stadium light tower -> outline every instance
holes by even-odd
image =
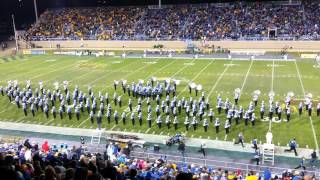
[[[36,17],[36,22],[38,22],[38,13],[37,4],[37,0],[33,0],[34,7],[35,19]],[[23,0],[18,0],[20,8],[21,7],[23,6]]]
[[[19,48],[18,45],[17,35],[15,23],[14,15],[12,13],[12,19],[14,31],[14,35],[16,46],[16,51],[20,50],[17,48]]]
[[[37,4],[37,0],[34,0],[34,8],[36,20],[37,23],[38,21],[38,13]]]

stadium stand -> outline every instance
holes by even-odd
[[[318,178],[313,174],[309,174],[305,171],[293,170],[288,169],[281,174],[274,174],[267,168],[261,173],[239,169],[231,171],[226,169],[220,168],[202,166],[194,164],[178,163],[174,163],[168,162],[164,156],[157,159],[141,159],[130,157],[130,151],[128,147],[120,147],[119,145],[110,143],[106,148],[105,153],[91,153],[87,151],[85,145],[69,147],[66,143],[59,145],[51,144],[47,140],[42,143],[30,142],[27,138],[24,142],[16,143],[0,143],[0,160],[2,176],[8,179],[55,179],[59,180],[76,179],[116,179],[120,180],[127,179],[136,179],[140,180],[155,179],[184,179],[182,180],[195,179],[205,180],[212,179],[276,179],[311,179]]]
[[[85,40],[184,40],[188,39],[195,40],[199,40],[203,39],[210,40],[230,39],[237,40],[263,40],[269,37],[269,29],[276,29],[276,38],[283,40],[316,40],[320,39],[320,10],[319,1],[306,1],[302,3],[285,4],[275,3],[265,3],[261,2],[249,3],[240,2],[220,4],[207,4],[168,6],[164,6],[160,9],[150,9],[147,7],[126,7],[122,8],[112,7],[82,8],[76,8],[56,9],[48,10],[41,15],[40,20],[29,29],[27,36],[28,40],[47,40],[51,39],[74,40],[84,39]]]

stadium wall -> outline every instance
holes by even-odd
[[[61,48],[73,49],[77,48],[94,49],[99,49],[120,50],[124,49],[129,50],[141,50],[153,48],[154,45],[160,44],[164,45],[164,49],[183,50],[187,48],[188,43],[185,41],[116,41],[82,40],[77,41],[31,41],[37,47],[49,49],[56,49],[58,43]],[[280,51],[285,48],[291,51],[298,51],[302,52],[309,51],[316,52],[320,51],[320,41],[207,41],[204,43],[210,46],[213,45],[216,47],[226,48],[232,50],[257,50],[276,51]],[[203,43],[199,41],[192,42],[199,47]]]

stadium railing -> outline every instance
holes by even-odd
[[[205,166],[215,168],[221,168],[229,170],[235,171],[239,169],[246,172],[247,174],[251,171],[254,171],[259,173],[263,173],[266,168],[270,169],[270,171],[274,174],[276,174],[281,175],[283,172],[288,170],[288,168],[284,168],[272,166],[258,165],[242,163],[214,160],[206,158],[197,158],[182,156],[166,155],[168,154],[152,153],[144,152],[132,151],[130,156],[135,158],[142,159],[147,159],[156,160],[164,157],[167,162],[175,163],[179,163],[194,164],[200,166]],[[319,178],[320,174],[320,170],[318,169],[314,171],[305,171],[304,170],[305,174],[311,175],[314,175]]]
[[[222,38],[224,39],[218,38],[211,38],[206,40],[230,40],[237,41],[241,40],[252,41],[265,41],[270,40],[289,41],[297,41],[302,40],[306,41],[310,40],[320,40],[320,36],[312,35],[314,36],[308,36],[306,35],[297,37],[295,36],[282,35],[274,38],[267,37],[267,36],[254,35],[252,36],[248,36],[229,38]],[[147,37],[143,35],[136,34],[131,37],[127,36],[115,36],[111,39],[109,40],[140,40],[144,41],[144,40],[148,41],[159,40],[167,40],[171,41],[182,40],[191,40],[187,38],[183,39],[174,36],[170,37],[165,35],[154,38]],[[31,41],[57,41],[78,40],[98,40],[96,37],[92,36],[85,36],[81,38],[75,37],[60,37],[40,36],[33,36],[29,37],[30,42]]]

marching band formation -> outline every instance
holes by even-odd
[[[99,130],[105,118],[108,124],[113,123],[126,125],[130,121],[133,126],[141,126],[145,121],[150,129],[154,123],[160,130],[164,126],[170,129],[178,130],[182,124],[187,132],[191,129],[196,130],[202,126],[204,132],[208,132],[210,124],[212,124],[216,133],[220,133],[221,125],[227,135],[230,131],[231,126],[236,126],[243,122],[247,126],[255,126],[257,118],[263,121],[273,121],[278,122],[285,121],[289,122],[291,117],[293,92],[289,92],[283,102],[278,101],[274,101],[275,92],[270,92],[268,102],[263,101],[259,102],[259,97],[261,93],[259,90],[254,91],[251,102],[246,106],[239,105],[239,100],[241,91],[239,88],[235,89],[233,101],[228,98],[223,100],[221,95],[217,95],[216,106],[212,106],[209,99],[202,90],[202,86],[194,83],[188,83],[190,98],[180,97],[177,94],[177,87],[181,81],[166,79],[162,83],[153,77],[145,83],[142,79],[137,83],[128,84],[126,80],[121,81],[122,94],[119,95],[116,91],[119,85],[119,81],[114,81],[114,92],[111,97],[107,91],[104,95],[100,90],[96,95],[91,87],[88,87],[87,93],[81,90],[76,85],[72,93],[67,81],[63,81],[62,90],[58,82],[54,83],[54,89],[45,89],[43,82],[40,80],[38,88],[32,89],[30,81],[26,81],[26,87],[21,87],[18,81],[8,81],[7,86],[0,88],[0,92],[1,96],[7,96],[10,102],[16,104],[17,108],[23,110],[25,116],[35,116],[40,113],[44,113],[47,119],[51,116],[55,119],[58,118],[62,119],[66,118],[71,119],[75,117],[78,121],[83,116],[87,116],[90,120],[92,124],[97,123]],[[299,102],[298,107],[298,114],[302,115],[304,107],[310,117],[312,114],[313,105],[312,100],[312,94],[307,94],[304,101]],[[317,116],[320,116],[320,103],[316,106]],[[123,102],[123,96],[128,96],[128,100],[127,104]],[[222,116],[225,116],[223,125],[221,121]],[[195,97],[192,94],[194,89]],[[127,107],[124,111],[122,107]],[[255,115],[259,112],[260,116]],[[199,92],[202,94],[198,97]]]

